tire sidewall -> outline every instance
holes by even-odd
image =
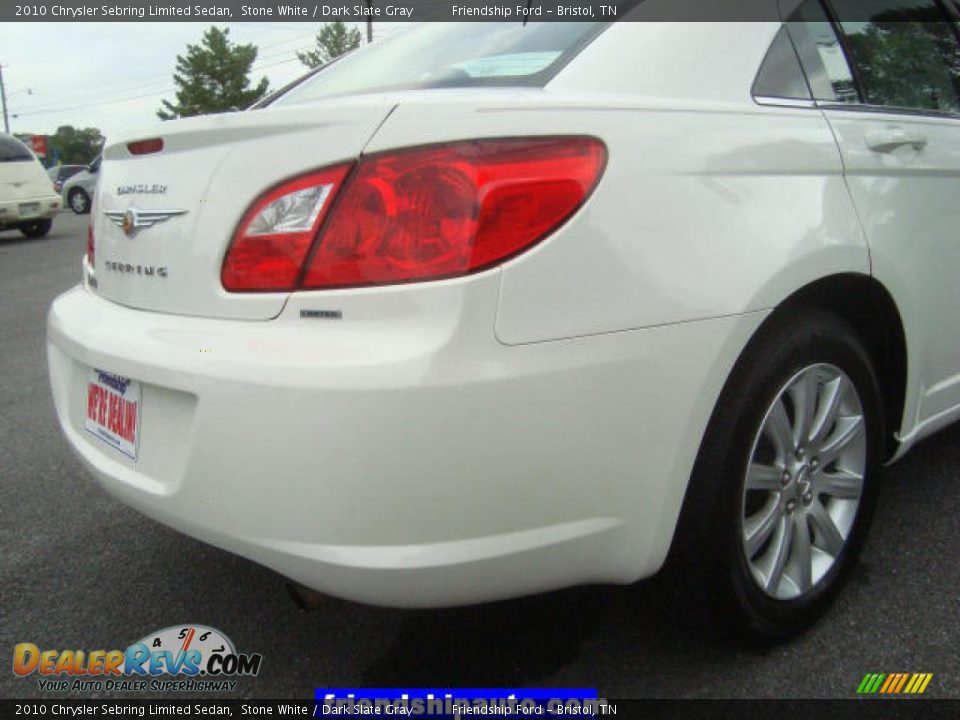
[[[76,189],[71,191],[68,197],[69,205],[75,214],[85,214],[89,212],[90,201],[85,191],[81,189]],[[74,198],[78,197],[83,198],[83,208],[79,211],[74,204]]]
[[[725,610],[754,640],[779,640],[803,630],[820,616],[841,586],[863,544],[876,504],[879,472],[882,466],[884,429],[877,381],[871,362],[854,330],[833,315],[815,312],[779,326],[777,331],[762,334],[737,368],[722,396],[726,425],[718,428],[720,437],[713,439],[713,457],[703,458],[717,470],[699,479],[711,483],[716,521],[711,532],[718,555],[713,558],[721,576],[717,577],[732,605]],[[808,366],[826,362],[845,371],[855,388],[863,408],[866,430],[866,465],[860,506],[843,550],[831,568],[812,590],[793,600],[774,599],[761,590],[752,577],[742,545],[742,501],[747,468],[756,436],[772,402],[790,378]]]
[[[24,236],[31,239],[37,239],[46,236],[52,228],[52,220],[39,220],[23,225],[20,229]]]

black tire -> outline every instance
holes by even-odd
[[[75,188],[70,190],[67,198],[69,206],[77,214],[88,214],[90,211],[90,196],[81,188]]]
[[[687,491],[667,570],[680,582],[682,596],[709,631],[728,637],[732,635],[752,644],[769,644],[785,640],[810,627],[826,610],[857,560],[876,507],[879,474],[883,460],[884,421],[877,380],[871,360],[854,329],[835,315],[812,308],[799,308],[781,312],[766,322],[739,359],[721,395],[706,432]],[[820,580],[793,599],[780,599],[765,592],[751,573],[742,533],[747,464],[753,459],[754,443],[772,405],[789,380],[804,369],[824,362],[845,372],[862,406],[865,444],[865,464],[860,502],[842,549]]]
[[[27,223],[20,227],[22,234],[28,238],[40,238],[45,236],[50,232],[53,222],[51,218],[46,220],[39,220]]]

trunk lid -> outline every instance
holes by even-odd
[[[235,228],[246,210],[260,194],[284,179],[332,164],[356,158],[394,106],[389,98],[371,96],[301,106],[216,115],[172,121],[116,139],[105,148],[92,219],[96,242],[96,275],[99,295],[118,303],[151,311],[211,317],[259,320],[277,317],[290,293],[227,293],[220,281],[221,264]],[[161,137],[164,150],[152,154],[132,155],[126,146],[132,141]]]

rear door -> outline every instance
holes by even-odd
[[[789,28],[806,69],[812,89],[833,130],[841,150],[847,184],[867,235],[874,275],[896,296],[911,349],[911,384],[919,389],[920,405],[908,419],[906,428],[960,406],[960,333],[955,331],[953,320],[960,308],[960,197],[960,44],[954,23],[937,0],[833,0],[828,6],[809,0],[790,19]]]

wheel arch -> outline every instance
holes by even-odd
[[[897,305],[889,291],[873,276],[857,273],[842,273],[821,278],[798,289],[779,304],[761,326],[757,333],[772,323],[776,323],[783,314],[796,312],[805,307],[812,307],[836,314],[855,329],[875,365],[885,419],[886,444],[884,450],[885,460],[891,460],[899,448],[898,435],[903,422],[907,391],[908,349],[903,322]]]

